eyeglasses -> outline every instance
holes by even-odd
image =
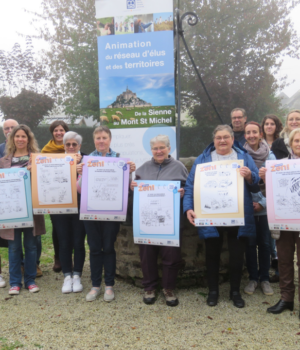
[[[238,116],[236,117],[232,117],[232,120],[240,120],[245,117],[241,116]]]
[[[4,131],[8,131],[14,129],[15,126],[10,126],[12,127],[6,127],[5,126]]]
[[[222,140],[226,141],[231,138],[229,137],[231,136],[226,136],[222,137],[215,137],[216,142],[217,141],[221,141]]]
[[[65,146],[68,147],[72,147],[70,146],[74,147],[74,148],[78,146],[78,144],[76,143],[66,143]]]
[[[162,151],[166,149],[168,147],[164,146],[160,146],[162,147],[156,147],[152,148],[152,151],[156,151],[154,152],[158,151]]]

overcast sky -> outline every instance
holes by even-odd
[[[34,34],[35,32],[30,22],[32,15],[24,12],[24,7],[25,9],[39,12],[41,0],[30,0],[26,1],[22,0],[11,0],[9,1],[1,0],[0,23],[0,50],[10,50],[15,42],[18,42],[24,46],[24,38],[20,37],[17,33],[28,34]],[[288,75],[288,81],[291,82],[294,80],[296,81],[283,91],[290,97],[297,91],[300,89],[300,60],[296,60],[285,56],[283,65],[278,77]],[[300,37],[300,23],[299,19],[300,15],[300,5],[292,13],[291,18]],[[39,40],[35,40],[34,43],[34,47],[38,50],[47,47],[46,44]]]

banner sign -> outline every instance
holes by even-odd
[[[78,213],[76,179],[77,181],[76,161],[71,154],[32,154],[32,190],[33,212],[35,214],[69,214]]]
[[[244,160],[229,160],[227,161],[221,161],[198,164],[196,168],[194,184],[194,210],[196,214],[195,225],[200,226],[244,226],[244,179],[239,172],[239,168],[243,166]]]
[[[11,168],[9,169],[0,169],[0,229],[24,228],[29,227],[33,227],[32,198],[31,197],[31,187],[30,172],[24,168]]]
[[[143,145],[149,143],[151,136],[146,131],[151,127],[155,127],[156,136],[160,134],[168,134],[173,144],[172,153],[176,157],[174,70],[173,23],[173,0],[138,0],[134,1],[122,0],[96,0],[96,24],[97,28],[100,95],[100,123],[113,129],[112,148],[135,161],[138,167],[150,158],[149,148]]]
[[[266,166],[267,170],[266,177],[266,187],[267,209],[267,213],[270,230],[285,230],[300,231],[300,163],[298,159],[283,159],[279,160],[266,161]]]
[[[148,244],[166,246],[180,246],[180,194],[177,189],[180,189],[180,181],[137,181],[138,187],[134,188],[133,224],[134,243],[139,244]]]
[[[127,164],[128,159],[121,158],[103,157],[84,156],[83,161],[84,165],[82,178],[81,193],[80,220],[122,221],[126,220],[128,202],[129,182],[129,172],[130,168]]]

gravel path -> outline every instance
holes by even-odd
[[[220,288],[220,300],[218,306],[213,308],[207,306],[205,297],[199,293],[207,293],[207,289],[199,288],[177,290],[180,303],[176,308],[166,307],[161,291],[155,304],[147,307],[142,301],[143,291],[118,279],[115,288],[116,300],[111,303],[103,302],[103,293],[97,301],[89,303],[85,302],[85,295],[90,290],[89,267],[86,263],[83,277],[84,293],[64,295],[60,292],[64,275],[52,273],[51,266],[43,266],[44,276],[36,280],[41,289],[40,293],[32,294],[22,288],[20,295],[9,298],[8,287],[0,289],[0,349],[15,349],[19,343],[23,345],[22,349],[144,349],[246,349],[300,349],[299,307],[296,301],[296,311],[292,312],[287,311],[279,315],[266,314],[266,308],[279,300],[279,286],[275,284],[275,294],[271,297],[264,296],[259,287],[253,296],[244,295],[247,306],[243,309],[236,309],[228,299],[229,291],[229,283],[223,283]],[[8,270],[4,268],[4,277],[8,282]],[[247,284],[247,278],[242,280],[242,288]]]

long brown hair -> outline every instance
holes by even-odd
[[[14,143],[14,138],[16,134],[19,130],[23,130],[27,136],[28,138],[28,143],[27,148],[30,153],[35,153],[39,152],[39,149],[37,141],[34,136],[34,135],[29,127],[23,124],[20,124],[13,129],[7,140],[6,149],[6,155],[12,155],[16,152],[16,147]]]
[[[263,138],[266,139],[266,134],[264,130],[264,126],[266,122],[267,119],[270,119],[274,121],[276,127],[274,135],[274,140],[276,140],[280,135],[281,130],[282,132],[283,127],[282,123],[278,117],[276,115],[272,114],[268,114],[263,118],[261,126],[263,135]]]

